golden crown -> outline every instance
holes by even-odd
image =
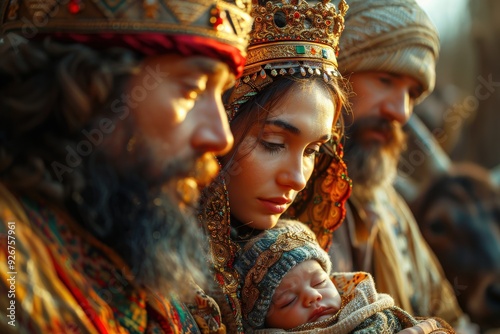
[[[318,62],[333,66],[336,70],[337,64],[336,57],[339,50],[339,39],[344,27],[344,16],[348,8],[347,2],[340,0],[337,11],[334,5],[328,0],[322,0],[313,5],[303,0],[266,1],[265,5],[260,5],[258,0],[252,0],[252,9],[251,14],[254,19],[254,25],[250,35],[250,44],[246,66],[249,69],[273,62],[300,61],[309,61]]]
[[[127,33],[149,33],[194,35],[211,38],[236,47],[245,55],[248,42],[248,33],[251,28],[252,20],[249,14],[250,8],[249,0],[99,0],[1,0],[0,11],[0,33],[4,34],[10,31],[17,32],[29,38],[38,33],[68,32],[85,34],[114,32]]]
[[[260,5],[258,0],[252,0],[252,6],[251,15],[254,19],[254,23],[250,36],[250,42],[243,76],[237,80],[234,88],[228,98],[225,107],[231,121],[238,112],[240,105],[245,103],[262,89],[272,82],[274,77],[282,75],[300,75],[304,77],[313,76],[322,76],[324,81],[328,83],[334,77],[339,76],[336,57],[339,50],[339,40],[344,27],[344,17],[349,7],[344,0],[339,0],[338,9],[328,0],[323,0],[313,5],[303,0],[281,0],[267,1],[264,5]]]

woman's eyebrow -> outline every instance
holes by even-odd
[[[268,120],[264,123],[267,125],[273,125],[293,134],[298,135],[301,133],[300,129],[287,122],[282,120],[277,119],[275,120]]]
[[[293,125],[287,122],[282,120],[277,119],[275,120],[268,120],[264,123],[267,125],[273,125],[282,129],[295,135],[299,135],[301,134],[301,130]],[[331,134],[325,134],[318,139],[327,141],[331,139]]]

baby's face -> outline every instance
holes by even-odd
[[[290,329],[301,325],[307,323],[323,320],[333,315],[340,309],[341,303],[341,299],[339,293],[327,274],[316,260],[309,260],[299,264],[287,273],[276,290],[269,310],[266,316],[266,328],[275,328]]]

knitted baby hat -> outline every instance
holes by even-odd
[[[235,268],[239,272],[242,284],[241,289],[242,312],[244,325],[247,328],[258,329],[264,326],[266,316],[271,304],[272,296],[286,274],[297,265],[309,259],[317,260],[326,272],[330,275],[331,267],[331,262],[328,255],[319,245],[313,232],[305,225],[297,221],[285,220],[280,220],[274,228],[262,232],[251,241],[246,244],[235,263]]]
[[[348,76],[352,73],[367,71],[381,71],[411,76],[420,82],[423,88],[421,96],[417,99],[417,103],[434,90],[435,78],[435,67],[439,52],[439,38],[437,30],[427,15],[414,0],[348,0],[349,9],[345,17],[345,29],[340,40],[341,51],[338,59],[339,69],[343,74]]]

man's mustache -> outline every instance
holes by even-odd
[[[398,122],[391,121],[385,118],[377,117],[368,117],[366,118],[357,120],[352,126],[346,128],[346,133],[350,138],[354,139],[362,136],[365,131],[376,131],[381,133],[385,135],[391,141],[398,136],[398,132],[401,131],[401,126]]]

